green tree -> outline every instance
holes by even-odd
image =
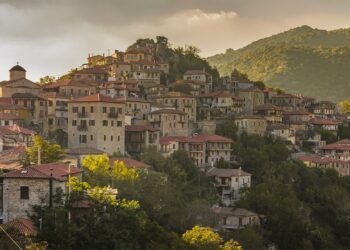
[[[215,233],[212,228],[206,227],[195,226],[190,230],[186,231],[182,236],[183,240],[188,244],[194,249],[212,250],[216,250],[219,249],[220,245],[223,241],[219,234]]]
[[[42,85],[43,85],[57,81],[55,80],[57,79],[53,76],[47,76],[49,75],[42,77],[41,77],[39,81],[39,84]]]
[[[229,138],[233,140],[236,140],[237,138],[237,127],[234,122],[233,120],[225,120],[221,123],[217,124],[216,130],[215,133],[222,136]]]
[[[34,142],[33,146],[27,148],[26,155],[26,163],[29,164],[37,164],[38,162],[38,150],[40,150],[40,153],[41,163],[50,163],[59,161],[62,157],[64,152],[63,150],[58,144],[52,143],[46,140],[39,136],[34,136],[34,138],[33,142]]]

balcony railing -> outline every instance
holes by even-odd
[[[77,127],[78,131],[87,131],[88,130],[87,126],[79,126]]]
[[[86,118],[88,116],[86,112],[80,112],[79,114],[78,112],[78,117],[81,118]]]
[[[118,113],[108,113],[108,117],[111,118],[118,118]]]

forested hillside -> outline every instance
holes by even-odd
[[[240,72],[247,74],[251,79],[256,81],[260,80],[265,82],[270,85],[282,88],[288,91],[296,93],[301,93],[323,99],[336,101],[348,98],[350,91],[350,29],[344,29],[331,31],[319,30],[306,26],[302,26],[255,42],[239,50],[228,49],[225,53],[213,56],[207,59],[211,64],[216,67],[222,75],[226,75],[230,73],[233,68],[237,68]]]

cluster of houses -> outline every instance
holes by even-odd
[[[18,64],[10,69],[9,79],[0,83],[0,169],[6,173],[0,176],[1,184],[0,209],[3,223],[21,217],[25,217],[31,205],[50,205],[55,188],[60,187],[66,192],[65,184],[68,175],[75,175],[81,178],[80,164],[85,155],[125,155],[111,160],[123,160],[127,166],[148,169],[152,167],[137,161],[146,149],[153,147],[166,157],[178,150],[186,150],[194,160],[196,165],[212,178],[220,198],[220,206],[213,208],[213,212],[217,215],[220,228],[239,229],[251,224],[259,224],[261,216],[241,208],[234,208],[235,204],[251,184],[251,174],[244,171],[234,160],[231,150],[233,140],[215,134],[216,126],[228,120],[232,120],[240,133],[244,132],[262,136],[267,134],[285,140],[291,147],[300,148],[305,144],[312,145],[313,154],[297,156],[310,167],[334,168],[341,175],[349,175],[350,141],[344,140],[334,144],[326,145],[318,131],[325,130],[336,135],[339,126],[348,126],[348,118],[337,113],[337,105],[331,102],[319,101],[313,98],[281,92],[274,89],[261,89],[234,70],[231,75],[220,80],[219,85],[205,69],[188,69],[176,83],[169,83],[167,79],[170,71],[169,63],[154,56],[157,49],[152,43],[144,46],[133,45],[126,52],[116,51],[111,55],[89,55],[86,63],[63,78],[44,85],[40,85],[26,78],[26,70]],[[49,138],[61,138],[66,136],[66,154],[63,162],[52,164],[44,164],[22,168],[26,147],[30,147],[36,134]],[[233,169],[220,169],[215,165],[221,160],[230,163]],[[188,92],[174,91],[181,86],[187,86]]]

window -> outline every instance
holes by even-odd
[[[90,140],[93,141],[93,135],[90,135]]]
[[[107,113],[107,107],[103,107],[102,110],[103,113]]]
[[[117,127],[121,127],[122,125],[122,121],[117,121]]]
[[[77,121],[76,120],[72,120],[72,126],[76,126],[77,125]]]
[[[89,126],[95,126],[95,120],[89,120]]]
[[[85,135],[81,135],[79,136],[80,144],[86,144],[87,142],[87,136]]]
[[[106,135],[104,135],[104,141],[106,141]]]
[[[107,120],[103,120],[102,125],[104,126],[108,126],[108,121]]]
[[[113,136],[111,136],[111,141],[113,141]]]
[[[93,113],[94,111],[94,107],[92,105],[90,108],[90,112]]]
[[[20,199],[29,199],[29,187],[27,186],[21,186],[20,189]]]
[[[73,113],[78,113],[78,107],[73,107],[72,110]]]
[[[41,100],[40,104],[41,108],[43,106],[43,102]]]

